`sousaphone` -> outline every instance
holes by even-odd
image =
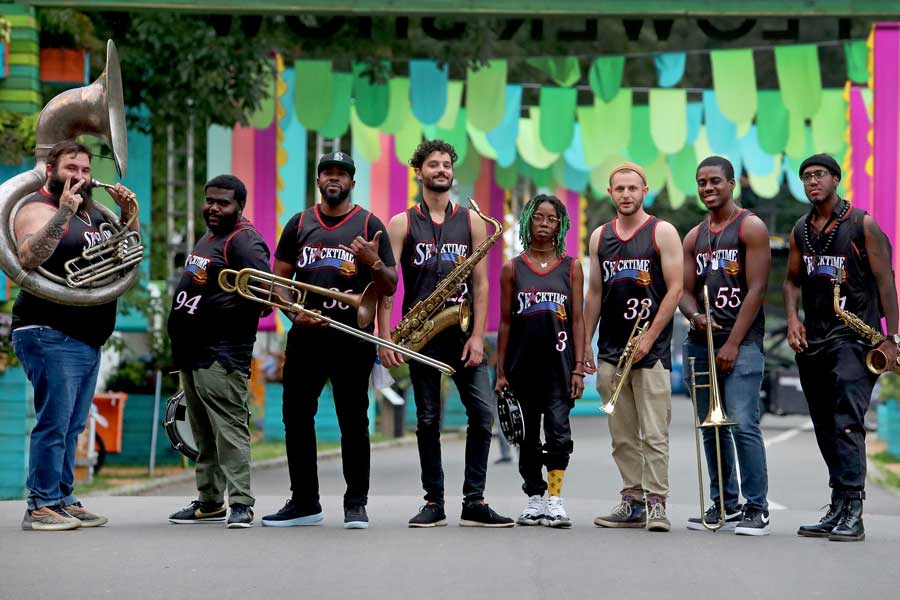
[[[0,267],[17,285],[46,300],[67,305],[95,305],[110,302],[123,294],[136,282],[139,272],[137,262],[120,276],[105,278],[97,286],[74,288],[67,285],[66,280],[40,267],[33,270],[24,270],[18,258],[14,227],[15,216],[24,199],[41,188],[46,180],[46,158],[51,148],[58,142],[75,139],[81,135],[93,135],[110,147],[118,174],[121,178],[126,174],[128,160],[127,137],[121,74],[115,43],[109,39],[107,46],[107,64],[101,75],[90,85],[65,91],[52,99],[41,111],[36,126],[35,166],[32,170],[18,175],[0,185]],[[118,224],[119,217],[99,202],[95,207],[102,212],[110,223]]]

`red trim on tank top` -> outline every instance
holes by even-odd
[[[748,213],[745,218],[743,218],[739,226],[739,230],[738,234],[740,242],[746,244],[743,235],[743,227],[746,222],[746,219],[755,214],[748,210],[742,208],[742,211]]]
[[[348,219],[355,215],[362,208],[358,205],[354,206],[349,212],[344,215],[340,222],[333,226],[327,226],[323,221],[320,214],[318,205],[314,205],[314,209],[315,215],[320,225],[326,230],[331,231],[337,229],[346,223]]]
[[[650,223],[656,219],[652,215],[648,215],[646,220],[626,239],[620,236],[617,229],[617,223],[619,219],[618,217],[612,221],[612,226],[613,232],[616,238],[620,240],[621,242],[626,243],[630,241]]]
[[[708,228],[712,234],[717,235],[723,231],[731,224],[742,214],[748,210],[742,208],[738,208],[729,220],[718,230],[714,229],[711,224],[711,219],[707,216],[707,224]]]
[[[298,236],[302,228],[302,225],[305,214],[306,211],[301,211],[298,221],[297,230]]]
[[[368,234],[368,227],[369,221],[373,213],[369,212],[366,216],[363,229],[363,232],[362,236],[364,240],[369,241]]]
[[[522,257],[526,265],[532,272],[539,276],[544,276],[549,274],[557,268],[563,261],[564,257],[559,257],[555,263],[544,272],[538,271],[524,252],[520,256]]]
[[[656,229],[657,229],[656,225],[657,225],[659,221],[657,220],[654,224],[653,229],[651,233],[652,237],[652,243],[655,250],[658,255],[662,254],[661,253],[656,238]]]
[[[247,219],[243,218],[236,225],[237,228],[226,238],[223,250],[223,257],[226,265],[230,265],[227,255],[229,244],[236,235],[243,231],[251,230],[255,229],[254,225]]]

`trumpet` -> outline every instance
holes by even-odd
[[[610,415],[614,414],[616,404],[632,367],[634,359],[634,355],[641,342],[643,337],[649,326],[649,321],[644,321],[643,325],[639,327],[640,323],[640,318],[636,318],[634,325],[622,354],[621,354],[615,370],[611,378],[609,387],[614,390],[609,400],[600,407],[600,410]]]
[[[84,250],[80,256],[69,260],[64,263],[66,274],[65,283],[72,288],[99,287],[106,285],[118,276],[120,272],[125,271],[140,263],[143,257],[143,247],[140,232],[131,230],[131,226],[137,217],[139,208],[136,196],[132,191],[128,198],[129,219],[124,224],[116,222],[116,217],[111,211],[105,210],[101,211],[108,217],[112,217],[109,222],[102,223],[99,227],[102,241],[98,244]],[[113,189],[115,185],[92,180],[92,186]]]
[[[727,416],[723,407],[719,389],[715,358],[716,358],[711,327],[711,314],[708,296],[708,288],[704,284],[703,289],[704,309],[707,323],[706,332],[709,368],[707,372],[696,372],[694,356],[689,359],[691,394],[694,417],[697,466],[700,496],[701,522],[704,528],[711,531],[717,531],[725,525],[725,503],[724,494],[725,486],[722,473],[720,427],[736,425]],[[705,518],[705,495],[703,483],[700,428],[713,428],[715,436],[717,469],[719,485],[719,521],[711,525],[707,524]],[[696,391],[703,388],[709,388],[709,410],[703,422],[699,421]],[[707,383],[698,385],[696,376],[707,376]]]
[[[312,293],[326,297],[351,306],[357,311],[357,325],[361,328],[367,327],[374,321],[377,303],[377,294],[371,282],[362,293],[354,294],[344,293],[278,276],[262,271],[250,268],[244,268],[239,271],[232,269],[223,269],[218,276],[218,283],[222,290],[229,293],[235,292],[247,299],[293,313],[301,313],[325,322],[328,326],[358,338],[369,341],[379,346],[384,346],[414,360],[435,368],[448,375],[453,375],[456,371],[447,364],[355,328],[320,314],[305,307],[307,293]]]

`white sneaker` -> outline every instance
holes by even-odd
[[[564,506],[564,502],[561,497],[553,496],[549,496],[546,503],[547,507],[546,515],[542,524],[556,528],[568,528],[572,526],[572,522],[566,512]]]
[[[546,511],[546,504],[543,496],[537,495],[533,495],[529,497],[527,506],[516,520],[517,525],[531,526],[543,524]]]

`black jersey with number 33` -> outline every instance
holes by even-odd
[[[571,317],[572,311],[572,297],[573,257],[563,257],[545,273],[538,272],[526,256],[521,255],[513,259],[514,276],[510,332],[504,368],[513,390],[526,390],[529,395],[537,394],[569,398],[571,374],[574,366],[573,334]]]
[[[659,305],[667,291],[659,250],[654,237],[659,220],[650,215],[645,222],[627,239],[620,238],[617,229],[618,218],[603,227],[598,253],[603,285],[598,341],[597,359],[613,364],[618,362],[637,319],[651,324],[659,309]],[[634,364],[632,368],[652,368],[658,361],[662,361],[664,368],[671,369],[671,345],[672,325],[670,321],[658,337],[647,356]]]

